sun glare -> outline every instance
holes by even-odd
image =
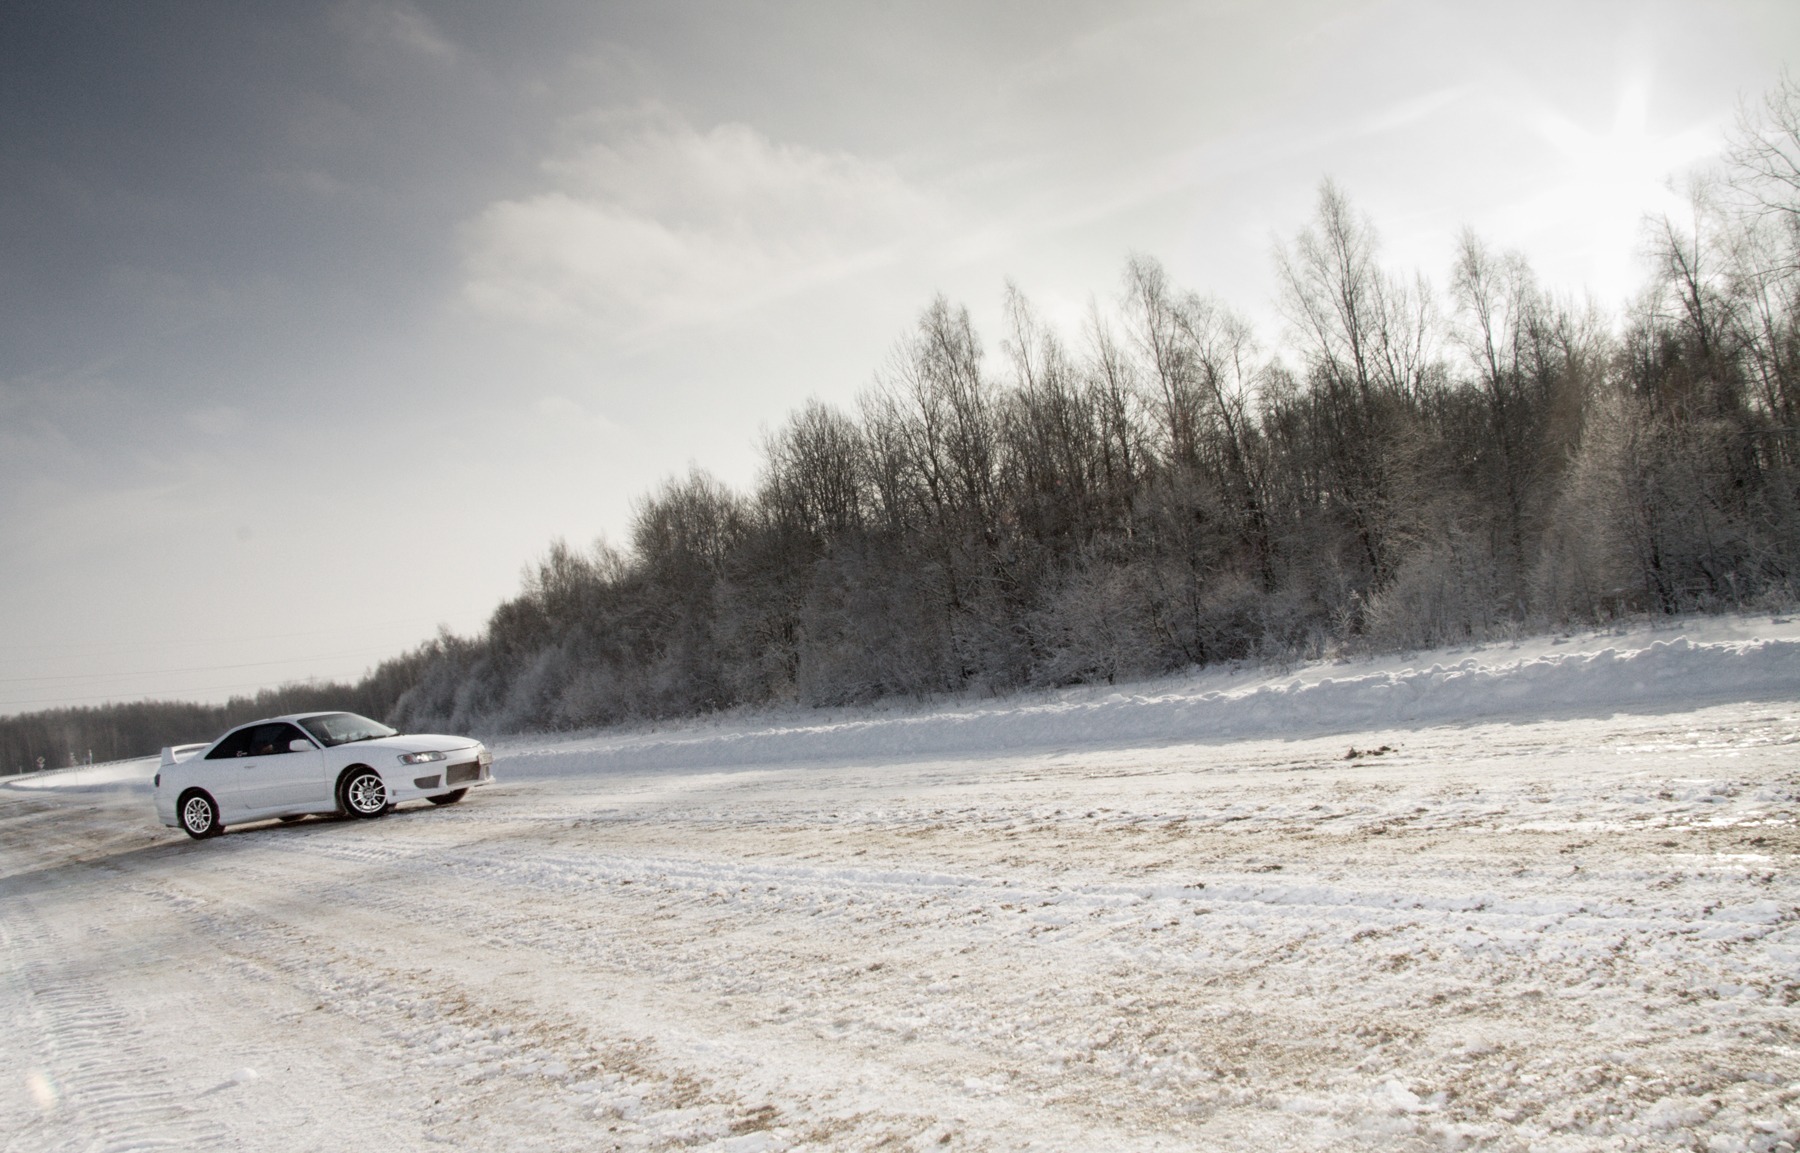
[[[1680,218],[1688,209],[1679,184],[1684,171],[1717,150],[1718,125],[1710,123],[1667,134],[1657,134],[1650,123],[1651,87],[1648,78],[1639,75],[1621,84],[1613,123],[1603,132],[1584,127],[1559,109],[1540,107],[1529,123],[1535,135],[1552,149],[1541,178],[1532,181],[1542,190],[1502,211],[1499,224],[1510,240],[1530,251],[1546,281],[1558,288],[1591,292],[1603,305],[1617,305],[1643,284],[1642,251],[1645,219],[1666,214]]]

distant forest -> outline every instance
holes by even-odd
[[[392,715],[402,695],[418,681],[427,658],[422,650],[387,661],[355,684],[326,682],[288,685],[214,705],[167,701],[152,701],[47,710],[0,719],[0,775],[35,770],[40,756],[46,769],[150,755],[164,746],[210,740],[239,723],[289,712],[345,710],[376,717]]]
[[[353,707],[413,730],[500,732],[588,727],[760,704],[826,705],[1140,677],[1201,664],[1431,646],[1635,615],[1790,605],[1800,583],[1800,84],[1790,78],[1743,117],[1718,174],[1688,184],[1691,213],[1646,222],[1647,284],[1623,317],[1542,290],[1525,258],[1463,233],[1445,288],[1383,265],[1374,227],[1328,180],[1312,219],[1275,253],[1286,332],[1272,345],[1224,302],[1183,290],[1149,257],[1128,260],[1119,290],[1075,331],[1057,331],[1010,285],[996,356],[961,306],[931,302],[851,409],[811,401],[763,439],[760,483],[741,493],[696,470],[639,500],[626,547],[554,545],[477,637],[442,636],[351,685],[285,689],[218,708],[160,703],[58,711],[0,720],[0,765],[146,753],[171,740],[208,739],[232,721],[291,707]]]

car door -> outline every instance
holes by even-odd
[[[246,755],[238,760],[238,797],[246,812],[266,812],[315,805],[324,797],[322,752],[298,727],[286,722],[270,722],[254,727],[248,738]],[[307,747],[295,752],[292,746],[298,741]]]
[[[269,787],[272,795],[279,796],[277,803],[284,807],[331,807],[334,801],[325,768],[323,751],[313,739],[298,727],[289,724],[284,726],[287,734],[277,747],[285,752],[275,757],[275,763],[265,767],[271,774]],[[305,749],[297,748],[304,743]]]
[[[258,726],[252,725],[228,734],[206,753],[204,759],[193,766],[189,780],[211,794],[219,806],[221,823],[228,824],[238,820],[247,809],[241,792],[244,764],[251,754],[252,739]]]

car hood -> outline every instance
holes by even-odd
[[[374,748],[403,753],[441,751],[448,753],[478,748],[481,742],[468,737],[427,734],[402,734],[394,736],[350,743],[338,748]]]

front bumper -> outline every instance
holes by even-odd
[[[451,791],[476,787],[492,783],[492,754],[484,746],[473,750],[457,750],[451,753],[445,763],[408,767],[385,777],[391,799],[396,803],[443,794]]]

